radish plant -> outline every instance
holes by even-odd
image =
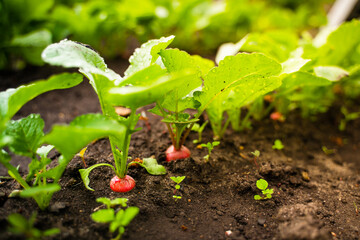
[[[181,86],[185,82],[189,82],[189,79],[193,79],[193,73],[189,72],[177,72],[173,74],[169,74],[163,69],[155,63],[159,57],[158,53],[169,45],[174,37],[168,37],[149,41],[136,50],[130,58],[130,65],[123,78],[108,68],[103,59],[93,50],[81,44],[72,41],[64,40],[59,43],[51,45],[45,49],[42,55],[44,61],[54,65],[58,65],[66,67],[77,67],[89,80],[98,96],[100,104],[103,114],[120,123],[125,127],[125,132],[116,136],[110,136],[110,143],[114,159],[115,166],[108,164],[97,164],[85,169],[80,170],[82,178],[87,189],[92,190],[88,185],[89,181],[88,175],[94,168],[102,166],[107,166],[112,168],[116,175],[111,181],[111,189],[117,192],[126,192],[132,189],[135,185],[134,179],[126,175],[128,167],[127,163],[128,159],[128,151],[132,134],[140,129],[135,129],[140,116],[136,113],[136,109],[155,102],[168,92]],[[143,165],[149,173],[159,175],[166,173],[165,169],[157,164],[155,159],[150,161],[145,161]],[[118,116],[115,111],[114,106],[121,106],[130,108],[132,113],[127,117]]]
[[[218,67],[213,67],[214,63],[196,56],[192,56],[182,51],[175,49],[161,51],[162,63],[170,73],[174,71],[187,70],[197,71],[197,76],[181,88],[171,92],[161,100],[157,101],[157,106],[151,111],[165,118],[162,121],[166,124],[172,141],[172,145],[167,152],[167,161],[176,160],[190,156],[190,151],[183,145],[190,131],[203,112],[207,110],[210,122],[214,130],[216,136],[222,137],[224,131],[222,125],[222,114],[225,109],[229,109],[236,104],[231,103],[243,104],[247,103],[260,95],[280,86],[281,82],[278,78],[272,77],[281,72],[281,65],[262,54],[239,54],[235,56],[230,56],[221,61]],[[197,112],[192,116],[184,110],[194,108]],[[228,96],[232,96],[228,102],[223,102]]]

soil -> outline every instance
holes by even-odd
[[[29,217],[33,211],[38,211],[36,226],[40,229],[59,228],[62,232],[50,239],[109,239],[113,236],[108,232],[108,225],[96,223],[91,220],[90,214],[101,205],[95,201],[99,197],[124,197],[129,199],[128,205],[140,207],[140,213],[126,229],[123,239],[285,239],[360,239],[360,222],[356,206],[360,207],[360,152],[360,120],[350,122],[345,132],[338,132],[337,127],[340,119],[339,108],[333,107],[329,112],[318,116],[316,121],[301,119],[296,111],[283,123],[277,123],[267,119],[253,124],[253,129],[239,133],[228,130],[220,145],[214,149],[209,162],[205,162],[203,158],[207,153],[207,149],[198,149],[191,141],[197,138],[197,133],[192,132],[185,145],[193,152],[189,159],[166,163],[164,152],[171,143],[165,126],[158,117],[148,113],[151,130],[147,129],[143,120],[138,123],[143,129],[133,135],[129,155],[133,158],[155,156],[158,161],[166,167],[168,174],[163,176],[150,176],[144,169],[133,167],[128,173],[137,181],[135,189],[128,193],[115,193],[110,190],[109,183],[114,174],[107,168],[100,168],[93,171],[90,176],[93,192],[85,189],[78,172],[84,165],[79,157],[75,157],[70,163],[60,181],[62,190],[55,194],[48,210],[40,211],[32,199],[7,198],[11,191],[21,187],[13,180],[2,179],[0,183],[0,239],[23,239],[7,232],[7,215],[16,212]],[[81,84],[73,89],[54,91],[41,95],[24,106],[14,118],[24,117],[31,113],[40,113],[46,124],[45,130],[49,131],[54,123],[69,123],[76,115],[101,111],[95,94],[86,80]],[[89,145],[85,155],[85,161],[88,166],[103,162],[112,163],[112,156],[108,139],[102,139]],[[16,74],[1,73],[2,88],[20,85],[15,79],[21,78],[29,81],[35,78],[44,78],[60,69],[32,68]],[[261,193],[256,187],[256,181],[261,178],[266,179],[274,190],[273,198],[263,201],[254,201],[254,195]],[[178,200],[173,199],[175,183],[171,181],[170,176],[187,176],[176,193],[183,197]],[[22,174],[26,174],[26,159],[14,157],[13,164],[19,165]],[[126,68],[126,64],[116,61],[108,65],[120,73]],[[203,134],[203,142],[213,141],[211,130],[208,125]],[[272,146],[275,139],[281,139],[285,147],[283,150],[273,150]],[[262,153],[255,164],[251,152],[258,150]],[[321,150],[324,145],[335,152],[328,155]],[[4,167],[0,165],[0,175],[6,175]],[[56,162],[58,153],[50,153]]]

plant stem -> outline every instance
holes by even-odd
[[[127,168],[128,152],[131,138],[132,130],[133,130],[131,126],[134,120],[136,113],[135,109],[131,109],[131,111],[128,122],[127,129],[126,127],[125,139],[121,150],[122,150],[121,160],[120,163],[116,163],[115,161],[117,171],[119,172],[119,176],[120,178],[124,178],[125,177],[127,172]]]
[[[175,147],[176,143],[174,133],[169,123],[165,123],[168,129],[168,131],[170,135],[171,140],[174,147]],[[166,117],[166,113],[162,107],[159,103],[160,102],[155,103],[158,105],[160,110],[163,115],[164,120]]]

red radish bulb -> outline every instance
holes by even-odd
[[[191,154],[189,149],[187,147],[183,146],[181,146],[180,150],[176,150],[174,146],[172,144],[166,151],[166,160],[167,162],[174,161],[180,159],[184,159],[190,157]]]
[[[131,176],[127,175],[123,178],[119,178],[118,176],[113,177],[110,182],[110,187],[113,191],[118,192],[127,192],[131,190],[135,187],[135,181]]]
[[[279,112],[274,112],[272,113],[271,113],[270,117],[272,120],[277,121],[283,122],[285,120],[283,115]]]

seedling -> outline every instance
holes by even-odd
[[[356,212],[356,216],[358,216],[358,211],[359,213],[358,208],[354,200],[353,204],[354,202],[355,212]]]
[[[47,156],[54,146],[48,145],[42,147],[44,132],[43,134],[44,122],[38,114],[32,114],[27,117],[15,121],[11,119],[22,106],[29,101],[42,93],[56,89],[65,89],[77,85],[82,82],[81,75],[65,73],[53,76],[46,80],[41,80],[28,85],[24,85],[14,89],[10,89],[0,93],[0,163],[6,167],[9,175],[17,181],[25,190],[14,191],[10,196],[31,197],[36,201],[40,209],[44,210],[49,204],[51,198],[54,193],[60,190],[60,186],[57,183],[61,176],[64,169],[55,168],[51,169],[47,166],[51,161]],[[5,147],[15,154],[31,158],[31,162],[28,167],[29,173],[24,181],[17,168],[10,164],[11,157],[4,149]],[[49,177],[55,181],[48,183]],[[53,174],[47,175],[49,171]]]
[[[281,150],[284,148],[284,145],[283,145],[281,140],[277,139],[274,141],[274,146],[273,144],[272,149]]]
[[[322,148],[323,152],[327,155],[330,155],[335,153],[335,149],[329,149],[325,146],[322,146]]]
[[[348,122],[356,119],[360,118],[360,112],[355,112],[349,113],[347,109],[345,107],[341,107],[341,112],[344,116],[344,118],[340,120],[339,129],[340,131],[344,131],[346,130],[346,126]]]
[[[15,213],[8,216],[8,221],[10,225],[8,229],[8,231],[12,232],[13,234],[20,235],[24,236],[26,239],[31,240],[35,240],[40,239],[58,234],[61,232],[58,228],[54,228],[43,231],[36,228],[34,226],[36,219],[37,214],[35,211],[30,217],[28,220],[26,218],[19,214]]]
[[[180,183],[184,180],[186,176],[179,176],[177,177],[170,177],[170,179],[174,181],[176,183],[173,197],[176,200],[180,199],[183,197],[176,195],[175,195],[178,189],[179,190],[181,188]]]
[[[208,120],[206,120],[201,126],[197,123],[194,124],[191,130],[197,132],[198,134],[198,139],[193,140],[193,142],[194,144],[201,143],[202,139],[202,133],[204,129],[208,123]]]
[[[253,152],[250,153],[255,157],[253,159],[256,166],[259,167],[259,166],[256,160],[258,159],[260,155],[260,151],[258,150],[256,150]]]
[[[111,200],[108,198],[102,197],[104,198],[97,198],[96,201],[102,203],[106,206],[106,209],[101,209],[91,214],[92,220],[99,223],[106,223],[110,224],[109,229],[111,233],[117,233],[115,239],[120,239],[122,235],[125,231],[125,227],[132,221],[139,212],[139,207],[127,207],[127,203],[128,199],[124,198],[118,198]],[[121,207],[117,209],[113,209],[118,206]]]
[[[209,142],[206,144],[201,144],[202,147],[206,147],[208,149],[208,153],[205,157],[204,155],[204,158],[206,162],[209,161],[211,154],[211,153],[215,146],[217,146],[221,143],[219,141],[215,141],[211,143]]]
[[[272,194],[274,193],[273,189],[268,189],[268,183],[267,181],[263,179],[258,179],[256,183],[257,188],[261,190],[263,196],[257,195],[254,196],[254,199],[257,200],[263,200],[270,199],[272,198]]]

